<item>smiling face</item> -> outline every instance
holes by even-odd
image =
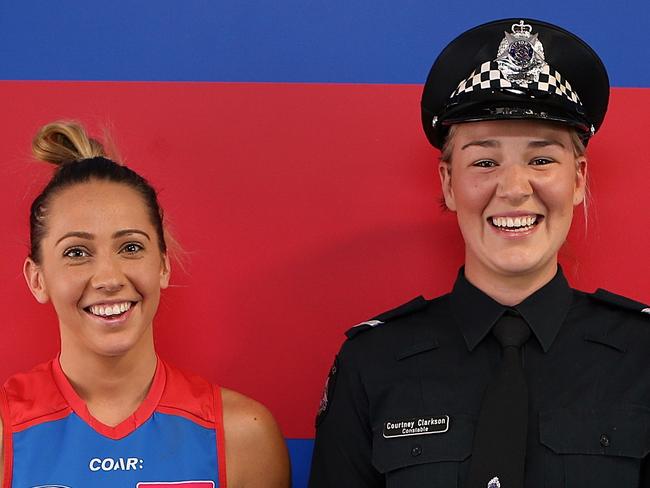
[[[466,246],[465,260],[465,272],[468,278],[476,284],[512,277],[541,276],[550,280],[557,268],[557,253],[565,240],[571,224],[574,207],[584,200],[586,176],[586,159],[575,155],[571,132],[563,126],[535,121],[512,120],[465,123],[456,125],[453,136],[450,162],[440,162],[440,173],[446,205],[450,210],[455,211]]]
[[[152,347],[152,321],[158,306],[161,289],[167,286],[169,278],[169,264],[166,256],[160,253],[156,231],[142,197],[129,186],[117,183],[93,180],[61,190],[51,199],[46,215],[47,233],[41,242],[41,258],[39,264],[28,258],[25,263],[25,277],[32,292],[40,303],[52,302],[60,323],[62,351],[90,352],[103,356],[119,356],[138,349]]]

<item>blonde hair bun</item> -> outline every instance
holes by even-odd
[[[61,120],[44,125],[38,132],[32,142],[32,152],[38,160],[56,165],[62,165],[69,162],[97,157],[105,157],[106,153],[102,144],[88,136],[83,126],[77,122]]]

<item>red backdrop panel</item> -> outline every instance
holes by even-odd
[[[104,83],[0,82],[5,117],[0,121],[3,160],[0,166],[3,234],[0,267],[0,305],[3,309],[0,378],[53,356],[58,346],[56,317],[48,306],[39,306],[29,294],[20,272],[28,241],[28,206],[48,177],[50,169],[29,159],[30,139],[40,125],[60,117],[82,120],[96,135],[108,127],[126,163],[149,178],[158,189],[174,233],[188,256],[185,270],[176,264],[171,287],[165,292],[155,324],[159,351],[170,361],[263,401],[276,414],[287,437],[312,437],[312,422],[326,371],[347,327],[420,294],[431,297],[447,291],[462,260],[463,246],[452,214],[439,210],[439,187],[436,174],[437,152],[427,145],[419,124],[419,86],[180,83]],[[615,89],[606,125],[590,147],[591,198],[588,231],[579,215],[561,258],[574,285],[590,291],[599,285],[650,302],[647,258],[650,229],[645,211],[649,206],[650,159],[645,146],[649,132],[650,89]]]

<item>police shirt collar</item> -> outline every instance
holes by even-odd
[[[461,268],[450,296],[452,313],[458,323],[469,350],[473,350],[489,333],[492,327],[508,308],[515,308],[526,321],[540,344],[544,352],[548,351],[556,336],[568,312],[572,298],[572,294],[567,281],[559,265],[558,270],[553,279],[519,304],[513,307],[507,307],[500,304],[469,282],[464,275],[464,268]]]

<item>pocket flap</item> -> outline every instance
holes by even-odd
[[[382,435],[382,428],[376,429],[374,434],[373,443],[372,461],[375,468],[382,473],[387,473],[400,468],[421,464],[450,461],[460,462],[470,457],[473,439],[474,421],[470,416],[464,415],[450,416],[448,428],[446,432],[386,438]]]
[[[616,408],[602,409],[559,409],[540,413],[540,442],[557,454],[584,454],[618,456],[642,459],[649,451],[649,444],[648,440],[650,421],[650,409],[637,406],[621,406]]]

